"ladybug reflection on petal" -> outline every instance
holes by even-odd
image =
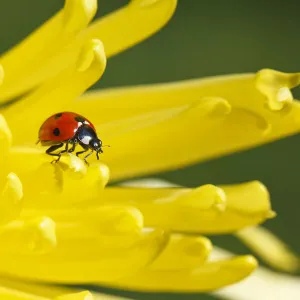
[[[59,162],[62,153],[69,153],[74,152],[76,145],[79,144],[84,150],[76,152],[77,156],[90,150],[92,151],[84,157],[85,164],[88,164],[87,159],[95,150],[98,161],[99,159],[99,153],[103,153],[102,148],[102,142],[98,137],[94,125],[86,118],[76,113],[70,112],[61,112],[53,115],[46,120],[41,126],[39,132],[39,139],[37,143],[41,142],[41,146],[50,146],[46,151],[46,153],[52,156],[57,156],[57,158],[51,162]],[[56,153],[53,152],[64,146],[65,145],[64,149]]]

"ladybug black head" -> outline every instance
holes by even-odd
[[[96,139],[91,139],[89,143],[90,148],[97,152],[98,153],[103,153],[102,146],[102,142],[101,140],[97,138],[98,139],[94,138]]]

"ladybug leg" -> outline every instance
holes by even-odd
[[[80,156],[79,155],[84,153],[88,151],[89,149],[90,148],[86,145],[82,144],[81,145],[84,150],[82,151],[76,152],[76,156]],[[91,154],[89,154],[86,156],[84,158],[85,163],[87,163],[88,164],[86,160],[86,157],[87,157]]]
[[[69,150],[69,142],[66,142],[66,145],[65,149],[60,152],[60,154],[67,152],[71,152]]]
[[[89,165],[89,164],[86,159],[93,153],[93,149],[91,152],[87,154],[84,158],[85,163],[88,165]]]
[[[88,148],[82,151],[76,152],[76,156],[80,156],[79,155],[88,151]]]
[[[80,154],[84,153],[89,150],[89,147],[88,146],[84,144],[80,144],[81,146],[84,150],[82,151],[76,152],[76,156],[80,155]]]
[[[72,146],[68,151],[68,153],[70,153],[74,152],[76,145],[77,144],[73,143]]]
[[[58,156],[58,158],[57,159],[52,161],[51,163],[57,162],[59,161],[61,156],[61,152],[57,153],[54,153],[52,152],[62,147],[63,145],[63,143],[59,143],[61,144],[54,145],[47,149],[46,152],[49,155],[54,156]]]

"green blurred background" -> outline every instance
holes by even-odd
[[[176,13],[167,26],[151,38],[117,56],[110,59],[105,73],[101,81],[94,87],[99,88],[163,82],[224,74],[254,72],[262,68],[272,68],[288,72],[299,71],[300,56],[299,23],[299,1],[293,1],[215,1],[179,0]],[[300,211],[299,186],[300,152],[300,136],[296,135],[261,147],[217,159],[174,172],[159,174],[159,177],[190,186],[196,186],[208,183],[218,184],[237,183],[256,179],[262,181],[270,191],[274,210],[278,213],[278,217],[264,224],[268,228],[289,244],[294,251],[300,254],[300,240],[299,236],[300,220],[298,215]],[[12,0],[0,2],[0,53],[6,51],[40,25],[63,6],[63,0]],[[232,236],[221,236],[212,238],[216,244],[239,254],[249,253],[248,249],[240,242]],[[123,0],[104,0],[99,2],[98,17],[104,15],[128,2]],[[166,299],[166,295],[144,295],[125,292],[121,294],[140,299]],[[198,295],[185,296],[180,295],[167,295],[173,299],[214,299],[210,296]],[[116,292],[105,288],[105,291]],[[297,88],[293,94],[297,95]]]

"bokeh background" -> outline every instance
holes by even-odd
[[[277,1],[253,1],[179,0],[176,13],[167,26],[154,36],[138,45],[110,59],[104,77],[92,88],[101,88],[141,84],[166,82],[224,74],[255,72],[262,68],[272,68],[287,72],[300,71],[299,2],[295,0]],[[278,217],[265,223],[265,226],[290,245],[296,253],[300,253],[300,240],[299,236],[300,222],[300,183],[300,136],[296,135],[273,143],[189,167],[178,171],[159,174],[157,176],[186,186],[197,186],[208,183],[217,184],[237,183],[256,179],[262,181],[269,189],[274,210],[278,213]],[[64,0],[12,0],[0,2],[0,53],[5,52],[50,17],[63,6]],[[214,236],[213,242],[237,254],[246,254],[250,251],[233,236]],[[140,299],[216,299],[212,296],[198,295],[149,295],[124,292],[120,294]],[[97,18],[129,2],[124,0],[100,0]],[[300,95],[300,89],[294,89],[294,95]],[[116,291],[104,289],[109,292],[116,293]]]

